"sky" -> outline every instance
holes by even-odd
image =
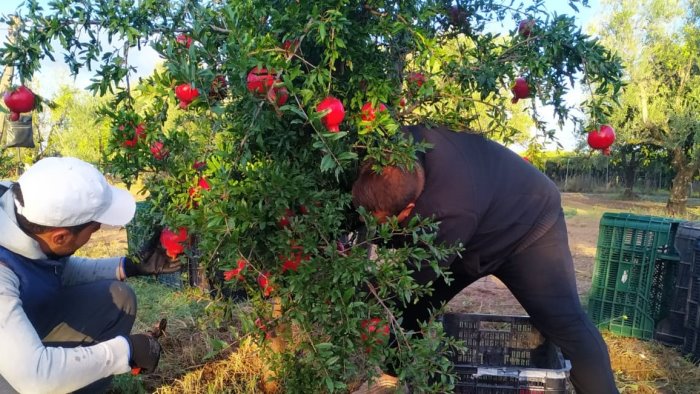
[[[92,73],[88,72],[82,72],[73,80],[68,69],[62,61],[62,55],[57,54],[55,63],[47,59],[42,64],[41,70],[35,75],[32,87],[42,96],[51,97],[60,85],[72,83],[79,88],[83,88],[89,84]],[[589,7],[579,7],[579,12],[575,13],[569,6],[567,0],[544,0],[545,8],[551,13],[574,15],[578,23],[586,32],[586,27],[601,9],[600,0],[589,0]],[[540,111],[543,119],[550,123],[550,127],[555,129],[560,142],[566,150],[570,150],[575,147],[577,140],[572,125],[568,124],[561,128],[556,124],[551,110],[545,108]],[[138,71],[138,77],[150,74],[159,60],[157,53],[148,47],[137,56],[130,55],[130,62]],[[9,14],[14,12],[23,0],[0,0],[0,14]],[[576,105],[584,99],[580,90],[576,89],[567,96],[567,101],[572,105]],[[8,29],[0,27],[0,40],[4,40]],[[40,0],[40,4],[46,4],[50,0]],[[517,151],[523,147],[513,147]],[[550,149],[555,147],[550,145]]]

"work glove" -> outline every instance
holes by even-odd
[[[152,335],[144,334],[133,334],[128,336],[128,340],[130,348],[130,357],[129,364],[132,369],[132,373],[136,374],[143,373],[152,373],[157,368],[161,353],[161,347],[158,341]]]
[[[165,249],[160,244],[158,235],[161,231],[157,231],[155,236],[150,239],[133,257],[124,257],[124,273],[126,277],[142,276],[147,275],[155,275],[173,273],[181,270],[181,262],[177,259],[173,259],[167,256]]]

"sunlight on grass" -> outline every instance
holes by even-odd
[[[564,214],[566,219],[576,216],[578,213],[578,209],[574,208],[564,208]]]
[[[262,375],[261,373],[266,367],[259,356],[260,349],[249,339],[244,339],[236,352],[232,353],[226,359],[208,364],[188,373],[169,386],[159,388],[155,393],[162,394],[218,393],[247,394],[260,393],[259,383]]]
[[[157,324],[161,318],[166,318],[168,322],[165,335],[159,340],[163,349],[158,369],[155,374],[139,376],[122,375],[113,382],[110,393],[139,393],[152,392],[161,387],[169,387],[175,380],[184,377],[194,369],[207,365],[207,360],[215,361],[231,353],[230,349],[220,349],[218,343],[231,344],[238,343],[241,331],[240,326],[236,321],[224,316],[224,307],[222,303],[211,298],[208,293],[201,289],[188,287],[182,290],[176,290],[151,279],[136,278],[127,280],[137,294],[138,306],[137,317],[132,333],[146,332]],[[207,391],[188,391],[193,394]]]
[[[112,257],[124,256],[127,250],[126,235],[126,230],[123,228],[105,226],[93,234],[89,242],[77,251],[75,255],[79,256],[95,258]]]
[[[602,332],[609,349],[612,365],[620,391],[624,393],[697,393],[700,386],[700,369],[690,361],[680,356],[676,350],[655,341],[646,341],[618,336],[609,332]]]

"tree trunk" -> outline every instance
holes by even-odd
[[[667,212],[672,215],[681,215],[686,213],[689,186],[696,171],[695,167],[688,164],[688,161],[680,148],[676,148],[673,152],[673,166],[676,171],[672,184],[669,197],[666,208]]]
[[[10,66],[5,66],[4,70],[0,79],[0,91],[4,92],[9,90],[12,80],[14,73],[14,67]],[[3,113],[4,114],[0,114],[0,142],[3,136],[7,121],[7,115]],[[11,45],[15,39],[15,28],[10,24],[7,35],[7,45]],[[17,24],[13,26],[18,26],[18,17],[13,17],[13,21]]]
[[[623,198],[626,199],[633,200],[639,197],[634,193],[633,188],[636,180],[636,176],[637,162],[636,152],[632,151],[628,154],[623,154],[623,160],[622,160],[624,167],[623,169],[624,173],[624,187]]]

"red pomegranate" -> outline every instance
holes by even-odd
[[[281,106],[285,104],[288,100],[289,96],[288,90],[284,87],[274,87],[268,91],[267,98],[271,103],[275,103],[277,106]]]
[[[599,129],[595,129],[588,133],[587,140],[588,144],[591,148],[596,149],[604,150],[608,148],[612,145],[615,140],[615,133],[613,128],[609,125],[601,125]]]
[[[24,86],[21,86],[16,89],[5,93],[3,98],[6,106],[12,112],[18,113],[29,112],[33,110],[35,106],[35,95],[31,90]]]
[[[387,108],[383,103],[379,103],[377,110],[370,102],[366,102],[361,109],[361,119],[364,121],[373,121],[376,117],[376,113],[385,111]]]
[[[180,106],[183,107],[182,103],[188,104],[195,100],[199,95],[199,91],[192,84],[186,83],[178,85],[175,89],[175,93],[176,97],[180,100]]]
[[[184,34],[179,34],[176,38],[176,42],[181,45],[185,46],[185,48],[190,48],[190,47],[192,43],[192,38]]]
[[[163,142],[159,141],[155,141],[150,145],[150,150],[153,156],[156,160],[162,160],[166,158],[169,154],[169,151],[165,147]]]
[[[338,99],[329,95],[319,103],[316,108],[317,112],[323,112],[328,110],[328,113],[323,116],[321,120],[326,127],[331,132],[339,132],[339,126],[342,122],[345,115],[345,111],[342,102]]]
[[[511,90],[514,96],[511,101],[513,103],[517,103],[519,99],[529,98],[531,94],[528,83],[526,79],[521,77],[517,77],[512,85]]]
[[[518,32],[521,36],[528,37],[532,34],[532,31],[535,25],[535,20],[531,19],[524,19],[526,20],[521,20],[518,25]]]
[[[274,71],[275,70],[269,71],[265,68],[254,67],[247,75],[247,88],[249,92],[262,95],[266,94],[270,88],[274,85],[276,78]]]
[[[419,88],[425,83],[426,79],[425,75],[421,73],[417,72],[412,72],[410,73],[409,73],[407,78],[408,82],[414,84]]]

